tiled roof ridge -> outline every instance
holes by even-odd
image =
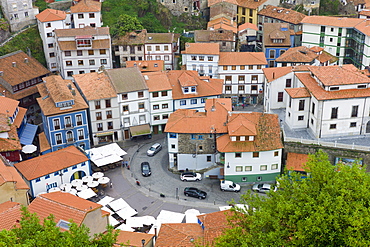
[[[90,205],[90,209],[86,210],[80,209],[72,205],[59,201],[54,200],[49,198],[43,197],[45,196],[40,195],[39,198],[53,204],[59,204],[61,206],[77,211],[82,214],[86,215],[86,213],[92,211],[96,209],[97,208],[92,208]],[[64,193],[68,193],[66,192],[61,192]],[[54,193],[53,191],[52,193]],[[101,208],[101,205],[100,206]]]
[[[252,53],[254,52],[250,52],[250,53],[254,58],[258,60],[262,63],[265,61],[263,61],[258,58],[256,57],[258,56],[254,56],[256,55]]]
[[[2,56],[0,56],[0,60],[1,59],[15,55],[24,51],[20,50],[17,50],[19,51],[16,51],[6,54]]]

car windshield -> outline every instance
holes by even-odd
[[[155,151],[155,147],[152,147],[148,150],[152,151]]]
[[[236,187],[236,184],[234,183],[231,185],[234,187]]]
[[[148,165],[144,165],[143,167],[143,171],[148,171],[149,169]]]

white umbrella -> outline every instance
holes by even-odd
[[[113,201],[115,199],[112,197],[106,196],[99,201],[97,203],[104,206]]]
[[[68,193],[75,195],[77,194],[77,190],[73,188],[71,189],[70,190]]]
[[[77,192],[77,196],[82,197],[80,198],[86,199],[96,196],[96,193],[90,188],[86,189],[85,189],[79,192]]]
[[[71,182],[72,186],[75,187],[76,187],[83,184],[83,181],[80,179],[76,179],[72,181]]]
[[[60,186],[59,188],[63,191],[69,192],[72,187],[72,184],[70,183],[65,183],[61,185]]]
[[[96,172],[92,174],[92,176],[94,179],[98,179],[102,177],[104,177],[104,173],[102,172]]]
[[[48,190],[49,194],[51,192],[61,191],[61,189],[57,187],[54,187]]]
[[[93,188],[97,187],[99,184],[99,182],[95,181],[89,181],[87,184],[88,187]]]
[[[88,186],[87,185],[80,185],[75,188],[77,189],[75,190],[80,191],[88,189]]]
[[[34,153],[37,149],[37,148],[36,146],[31,144],[32,145],[26,145],[22,148],[22,152],[28,154]]]
[[[98,179],[98,182],[101,184],[106,184],[110,182],[110,179],[107,177],[102,177]]]
[[[91,176],[86,176],[82,178],[82,181],[85,183],[89,183],[87,182],[93,181],[93,177]]]

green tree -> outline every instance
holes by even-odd
[[[278,179],[280,190],[269,193],[267,198],[249,193],[242,195],[241,201],[250,207],[245,210],[240,210],[244,213],[230,218],[231,230],[227,230],[217,241],[216,246],[230,246],[230,240],[233,246],[313,246],[317,247],[324,246],[370,246],[370,196],[370,175],[366,173],[365,168],[355,164],[351,166],[340,164],[333,166],[328,160],[327,154],[319,150],[315,155],[310,155],[309,160],[306,165],[306,170],[309,174],[306,179],[301,179],[300,174],[283,175]]]
[[[111,31],[112,35],[115,36],[122,36],[126,34],[128,32],[130,32],[134,30],[139,30],[143,29],[143,27],[139,20],[138,21],[137,17],[132,16],[125,14],[123,14],[119,16],[117,22],[112,26]]]
[[[43,224],[40,224],[40,221],[37,215],[29,212],[26,207],[22,207],[22,217],[19,223],[19,226],[9,231],[3,229],[0,233],[0,246],[9,246],[16,247],[20,246],[25,247],[50,247],[48,246],[58,247],[111,247],[116,241],[118,233],[110,225],[107,229],[106,233],[95,234],[93,238],[89,236],[89,230],[85,225],[79,226],[71,221],[69,231],[62,231],[56,225],[53,214],[44,219]]]

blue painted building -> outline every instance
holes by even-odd
[[[44,83],[37,86],[39,92],[42,97],[37,99],[38,102],[42,111],[43,125],[44,132],[51,148],[51,152],[73,145],[82,148],[83,150],[90,149],[89,129],[88,126],[87,112],[88,106],[78,91],[73,87],[73,83],[69,80],[64,80],[60,75],[55,75],[43,78]]]

